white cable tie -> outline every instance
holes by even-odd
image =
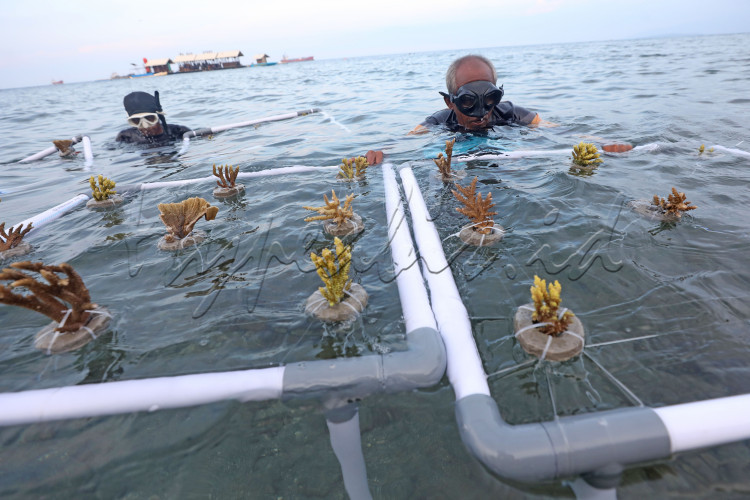
[[[65,314],[62,319],[59,323],[57,328],[62,328],[66,322],[68,318],[72,312],[72,310],[73,309],[69,308],[63,311],[65,311]]]
[[[553,323],[548,323],[544,322],[546,323],[535,323],[522,328],[516,332],[515,332],[514,336],[516,337],[520,334],[528,330],[534,329],[545,326],[551,326],[552,324]]]
[[[545,346],[540,358],[540,361],[543,361],[545,359],[548,349],[551,344],[552,338],[552,336],[548,336],[548,338]]]
[[[356,301],[360,306],[363,310],[365,308],[364,304],[356,297],[347,290],[343,290],[344,293]]]
[[[51,355],[51,350],[54,343],[60,334],[61,332],[54,330],[54,335],[51,342],[50,343],[46,353],[47,355]]]

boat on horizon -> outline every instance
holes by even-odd
[[[52,80],[51,84],[56,85],[62,84],[64,83],[63,80],[57,80],[59,81]]]
[[[283,64],[289,63],[300,62],[312,61],[314,60],[314,56],[303,57],[299,58],[296,58],[288,59],[285,54],[280,62]]]

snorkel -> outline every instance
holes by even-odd
[[[159,91],[154,91],[155,109],[158,115],[163,127],[165,134],[168,130],[166,119],[163,112],[160,102]]]

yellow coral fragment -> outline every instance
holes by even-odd
[[[569,323],[574,315],[571,311],[567,311],[560,316],[558,310],[561,303],[561,285],[557,280],[547,286],[546,280],[541,279],[535,275],[534,278],[534,285],[530,289],[535,308],[532,317],[533,322],[538,323],[548,323],[550,324],[538,329],[543,333],[550,335],[557,335],[566,330]]]
[[[342,159],[342,165],[339,166],[342,176],[347,179],[352,179],[364,175],[366,170],[370,166],[366,158],[359,156],[353,159]]]
[[[98,177],[98,185],[93,175],[90,178],[90,186],[92,190],[92,196],[97,201],[102,201],[108,199],[110,195],[116,194],[115,187],[115,182],[99,174]]]
[[[330,201],[325,194],[324,196],[325,206],[317,207],[303,206],[304,209],[315,211],[322,215],[307,217],[303,221],[308,222],[318,220],[326,220],[331,219],[335,222],[337,226],[341,226],[345,221],[353,216],[353,210],[351,207],[351,203],[355,196],[353,193],[346,196],[343,207],[340,205],[340,201],[337,197],[334,190],[332,190],[332,197]]]
[[[599,156],[598,150],[594,144],[582,142],[573,147],[572,158],[574,164],[581,166],[592,166],[602,162]]]
[[[331,307],[342,301],[345,294],[351,287],[351,281],[348,276],[351,262],[351,246],[345,246],[337,236],[334,240],[336,255],[334,256],[330,249],[323,249],[320,256],[311,251],[311,259],[316,268],[317,273],[326,286],[319,288],[320,293],[328,302]]]

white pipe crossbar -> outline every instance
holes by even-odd
[[[233,399],[243,402],[276,399],[281,396],[284,367],[201,374],[91,384],[0,394],[0,426],[56,420],[185,407]]]
[[[423,266],[423,275],[429,286],[430,292],[430,299],[440,332],[446,346],[448,361],[448,376],[456,394],[456,400],[474,394],[490,395],[489,389],[479,354],[474,341],[469,318],[453,279],[450,267],[445,258],[439,236],[433,225],[424,223],[432,220],[426,207],[411,169],[403,168],[400,173],[413,222],[413,229]]]

